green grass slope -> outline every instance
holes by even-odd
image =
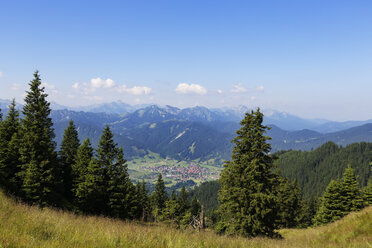
[[[350,214],[343,219],[335,223],[322,227],[306,229],[288,229],[280,231],[285,239],[279,240],[264,238],[247,239],[238,237],[219,236],[210,231],[197,232],[192,230],[181,231],[162,225],[133,223],[100,217],[93,217],[79,216],[61,211],[46,208],[42,210],[35,206],[29,206],[17,203],[10,199],[0,192],[0,247],[111,247],[175,247],[258,247],[372,247],[372,207],[367,208],[360,212]]]

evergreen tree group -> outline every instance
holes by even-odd
[[[272,237],[277,236],[276,229],[326,224],[341,218],[351,211],[357,211],[368,205],[372,205],[372,176],[369,177],[367,186],[361,189],[351,166],[346,167],[342,180],[331,180],[317,206],[316,201],[305,201],[296,180],[291,181],[281,175],[275,166],[276,156],[270,153],[271,147],[267,141],[271,139],[264,134],[269,128],[263,125],[263,115],[259,109],[246,114],[233,141],[234,145],[231,160],[225,163],[219,182],[207,182],[190,193],[184,185],[178,193],[174,191],[168,197],[162,175],[158,175],[154,190],[150,196],[144,180],[134,185],[130,179],[123,149],[115,143],[113,134],[107,124],[103,131],[96,150],[88,138],[81,143],[75,123],[71,120],[65,130],[60,148],[57,153],[52,120],[50,116],[51,109],[38,72],[35,72],[25,99],[25,104],[21,112],[17,109],[14,98],[9,107],[9,111],[5,117],[0,110],[0,187],[10,194],[18,197],[28,203],[42,206],[52,206],[70,210],[78,213],[102,215],[124,219],[135,219],[143,221],[163,221],[182,228],[187,228],[193,220],[198,219],[202,209],[199,199],[208,207],[212,207],[211,218],[216,230],[221,233],[239,235],[249,237],[261,235]],[[342,149],[329,142],[320,150],[322,157]],[[218,191],[219,205],[217,211],[217,199],[212,199],[213,193]],[[287,159],[292,159],[298,152],[288,152]],[[369,145],[362,144],[364,153]]]
[[[366,202],[363,198],[363,193],[359,186],[356,178],[354,174],[354,171],[349,164],[344,173],[342,180],[332,180],[327,187],[325,192],[320,201],[320,206],[314,218],[314,224],[319,225],[326,224],[337,220],[341,218],[349,213],[353,211],[357,211],[361,209],[365,206],[370,204],[368,201],[368,195],[367,191],[364,192],[366,200]]]
[[[112,132],[108,126],[104,129],[96,152],[92,147],[88,138],[81,145],[76,128],[72,119],[65,131],[60,150],[57,154],[53,125],[50,115],[50,103],[46,100],[47,96],[42,85],[39,73],[35,71],[33,80],[29,84],[30,88],[25,98],[25,104],[22,111],[23,118],[21,119],[14,100],[10,104],[8,113],[4,120],[0,115],[0,185],[6,192],[21,198],[26,202],[42,206],[54,206],[73,210],[77,212],[91,214],[99,214],[126,219],[138,218],[135,187],[129,178],[127,166],[123,151],[114,141]],[[142,202],[141,208],[147,205]]]

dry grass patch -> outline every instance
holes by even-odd
[[[367,208],[360,212],[351,214],[338,222],[322,227],[303,229],[287,229],[279,231],[284,236],[283,240],[260,238],[249,239],[238,237],[220,236],[209,230],[200,232],[190,230],[182,231],[159,224],[126,222],[108,218],[91,216],[80,216],[65,212],[46,208],[42,210],[35,206],[30,206],[16,203],[0,193],[0,247],[90,247],[149,247],[163,248],[168,247],[176,248],[193,247],[217,248],[222,247],[232,248],[245,247],[354,247],[372,247],[372,208]]]

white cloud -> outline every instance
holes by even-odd
[[[223,92],[223,91],[219,89],[220,90],[217,90],[218,95],[219,94],[222,94]]]
[[[0,71],[0,79],[3,75],[3,72]]]
[[[134,95],[147,95],[151,93],[152,89],[148,87],[144,86],[134,86],[130,88],[129,88],[125,85],[120,85],[122,86],[118,86],[118,91],[122,93],[126,93]]]
[[[41,84],[42,87],[45,87],[46,90],[50,92],[49,93],[57,94],[58,92],[58,91],[55,86],[56,85],[52,85],[44,82],[44,83]]]
[[[78,93],[84,95],[90,95],[88,94],[92,93],[96,91],[96,88],[93,87],[92,88],[90,84],[86,83],[74,83],[72,86],[73,89]]]
[[[230,91],[230,92],[235,93],[243,93],[247,91],[247,89],[241,84],[235,84],[237,85],[233,85],[233,87]]]
[[[90,83],[79,83],[77,82],[72,85],[72,88],[77,91],[79,91],[80,94],[87,95],[95,91],[100,88],[111,88],[115,86],[116,85],[114,81],[113,80],[109,78],[107,79],[103,79],[99,77],[98,78],[94,78],[90,80]]]
[[[175,90],[177,93],[184,94],[190,94],[188,93],[194,94],[205,95],[207,92],[206,88],[198,84],[194,84],[180,83]]]
[[[115,82],[111,79],[109,78],[105,80],[98,77],[99,78],[95,78],[91,79],[90,83],[93,88],[111,88],[115,86]]]
[[[264,86],[260,85],[262,86],[257,86],[256,89],[257,91],[262,92],[264,91]]]
[[[255,101],[257,98],[255,96],[251,96],[250,99],[251,101]]]

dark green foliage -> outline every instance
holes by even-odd
[[[227,161],[220,176],[221,189],[219,193],[220,207],[219,206],[220,219],[216,227],[217,231],[228,234],[237,234],[245,236],[256,236],[260,235],[271,236],[275,235],[274,230],[277,226],[278,216],[278,211],[276,205],[275,186],[278,185],[277,180],[277,176],[273,172],[273,159],[269,154],[271,147],[267,142],[270,138],[264,135],[268,127],[262,125],[263,115],[258,108],[256,112],[246,113],[245,117],[241,122],[242,127],[237,131],[237,135],[233,140],[234,146],[232,154],[232,161]]]
[[[102,205],[102,200],[99,202],[100,199],[94,198],[96,197],[101,198],[103,183],[103,177],[102,170],[97,167],[95,161],[93,157],[93,149],[91,146],[89,138],[87,138],[79,148],[78,147],[76,160],[72,167],[72,174],[73,178],[72,191],[74,195],[74,200],[75,204],[81,211],[85,212],[94,213],[95,211],[91,205],[96,204]],[[93,185],[91,184],[97,182],[101,185]],[[97,199],[98,203],[94,201]]]
[[[72,171],[73,182],[72,191],[75,192],[78,187],[77,185],[83,182],[86,174],[87,174],[88,170],[88,166],[91,161],[93,158],[93,149],[90,142],[89,138],[87,138],[79,147],[77,151],[77,154],[75,162],[71,167]]]
[[[151,198],[153,209],[153,214],[155,218],[155,219],[159,219],[159,218],[162,214],[163,210],[165,209],[166,203],[168,199],[167,192],[166,194],[164,182],[161,174],[159,174],[155,187],[155,189],[151,196]]]
[[[14,98],[9,106],[9,111],[4,121],[1,121],[0,126],[0,185],[4,186],[5,190],[15,195],[19,195],[20,194],[19,190],[21,186],[21,182],[18,176],[20,170],[19,165],[19,156],[20,158],[19,149],[20,140],[19,134],[20,124],[19,113],[15,106],[15,100]]]
[[[58,162],[53,139],[55,135],[52,126],[52,121],[50,117],[50,103],[46,101],[47,94],[44,93],[44,87],[41,86],[41,81],[38,72],[34,72],[34,78],[30,83],[30,89],[27,93],[23,110],[24,118],[21,123],[21,132],[20,155],[22,173],[20,175],[23,181],[22,187],[26,200],[32,202],[36,203],[42,206],[49,205],[58,205],[61,201],[63,191],[63,187],[61,177],[61,170]]]
[[[171,195],[170,200],[177,200],[177,196],[174,189],[173,188]]]
[[[190,195],[191,197],[195,196],[199,200],[200,204],[204,205],[207,215],[211,213],[218,208],[218,192],[221,188],[219,182],[217,181],[208,181],[210,182],[205,182],[200,185],[196,187],[192,190],[190,191]]]
[[[194,196],[191,202],[190,211],[192,216],[197,216],[198,218],[201,210],[201,206],[198,201],[196,197],[197,196]]]
[[[72,202],[73,196],[72,188],[74,179],[74,175],[72,172],[72,167],[76,162],[77,152],[80,145],[79,139],[78,137],[78,133],[74,124],[72,120],[71,120],[68,127],[65,129],[60,151],[59,153],[62,169],[62,178],[64,186],[65,193],[65,197]]]
[[[279,226],[285,228],[289,228],[294,227],[298,225],[298,220],[297,218],[299,215],[301,207],[301,193],[295,181],[291,183],[285,178],[279,177],[280,184],[278,185],[276,194],[278,203],[277,206],[279,209]]]
[[[321,200],[320,207],[314,219],[314,224],[319,225],[328,223],[337,220],[341,218],[350,212],[359,210],[363,208],[364,204],[362,196],[361,190],[358,185],[356,178],[354,174],[354,171],[349,164],[345,171],[343,176],[342,181],[338,181],[332,180],[328,186]]]
[[[103,170],[100,166],[96,159],[91,159],[87,167],[85,174],[81,176],[81,182],[77,183],[74,190],[77,204],[82,212],[93,214],[103,214],[106,206],[106,203],[104,197],[105,189],[103,175]]]
[[[190,205],[188,197],[188,194],[186,190],[185,186],[183,186],[180,191],[180,193],[177,200],[178,206],[178,216],[183,216],[186,212],[189,209]]]
[[[142,183],[137,183],[136,188],[137,207],[137,211],[136,218],[142,220],[140,221],[145,221],[149,220],[150,214],[151,216],[150,209],[150,205],[149,198],[147,192],[145,181],[143,179]]]
[[[129,178],[128,171],[122,148],[117,148],[117,144],[114,144],[113,135],[108,125],[106,127],[103,131],[97,150],[97,162],[103,171],[103,178],[106,185],[106,190],[103,196],[105,202],[107,202],[107,213],[113,217],[130,218],[134,217],[135,211],[133,208],[135,188]]]
[[[344,211],[346,212],[357,211],[363,208],[364,204],[362,196],[362,193],[355,176],[354,174],[354,170],[352,169],[350,165],[348,165],[343,176],[342,182],[342,186],[344,191],[343,195],[344,203]]]
[[[370,175],[371,175],[369,162],[371,162],[372,154],[372,143],[355,143],[344,147],[340,147],[330,141],[317,149],[309,152],[299,151],[289,151],[279,156],[279,159],[277,160],[278,166],[283,176],[287,177],[291,180],[296,180],[303,194],[303,198],[306,200],[317,198],[322,195],[325,189],[331,180],[341,178],[346,165],[349,164],[355,169],[355,172],[358,176],[357,180],[361,186],[365,186]]]
[[[363,196],[365,203],[365,205],[372,205],[372,177],[371,175],[368,181],[367,186],[363,188]],[[371,164],[372,166],[372,161]]]
[[[165,208],[164,208],[162,216],[163,220],[169,220],[167,221],[177,222],[177,217],[179,217],[178,211],[179,209],[179,205],[177,201],[177,200],[171,198],[166,201]]]
[[[331,180],[331,181],[327,188],[321,200],[319,209],[316,214],[313,221],[315,225],[320,225],[329,223],[339,219],[345,215],[343,205],[344,201],[343,200],[343,194],[342,183],[338,180]]]
[[[317,207],[317,203],[315,200],[311,200],[307,201],[303,200],[300,203],[299,210],[298,210],[296,218],[295,217],[296,223],[296,227],[303,228],[309,227],[313,225],[313,220],[316,213]]]
[[[109,168],[108,173],[108,178],[109,178],[107,191],[108,191],[109,200],[108,205],[111,216],[115,217],[119,217],[124,219],[129,218],[134,218],[136,210],[135,209],[135,189],[132,183],[129,178],[127,167],[122,148],[119,148],[117,151],[116,158],[114,164]]]

